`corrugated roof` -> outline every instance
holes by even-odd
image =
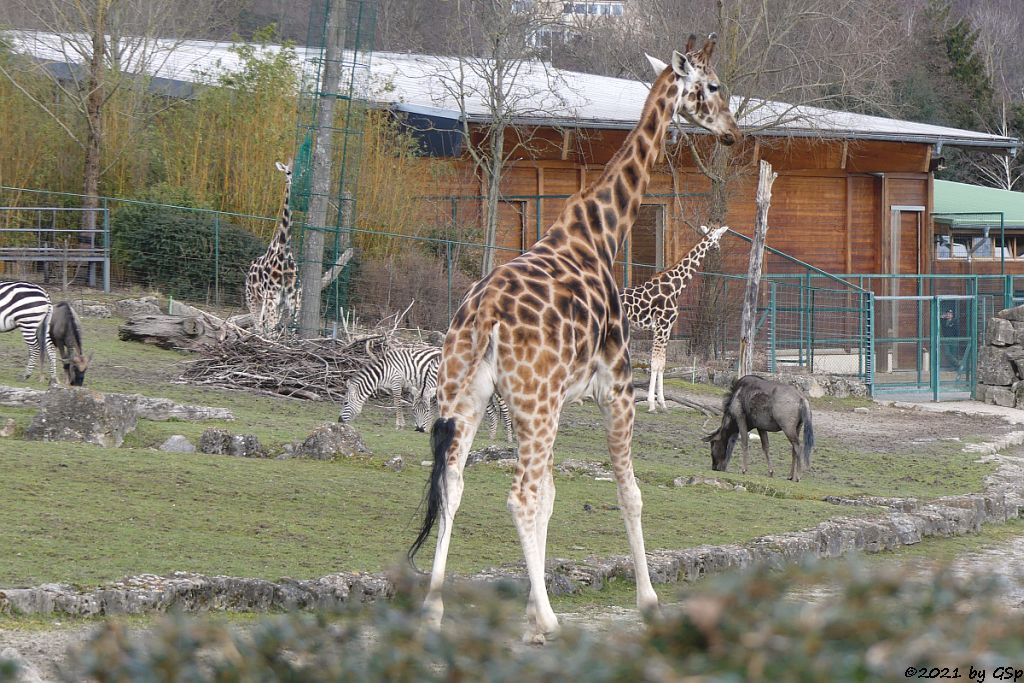
[[[649,88],[643,82],[561,70],[539,62],[517,64],[515,77],[506,94],[506,101],[513,103],[516,123],[576,127],[627,129],[636,124]],[[488,121],[487,91],[483,79],[473,72],[473,65],[451,57],[383,52],[374,52],[369,63],[356,64],[359,95],[377,103],[398,109],[454,118],[461,116],[459,102],[462,98],[470,121]],[[742,127],[758,127],[782,118],[766,135],[890,140],[1003,150],[1018,147],[1018,139],[978,132],[812,107],[795,107],[781,102],[759,101],[739,122]],[[156,41],[160,54],[147,71],[155,76],[193,82],[202,74],[238,66],[240,60],[230,49],[231,43],[204,41]],[[17,49],[43,59],[66,60],[67,50],[62,50],[60,34],[9,30],[6,34]],[[306,71],[311,73],[318,49],[298,47],[296,52]],[[465,71],[461,96],[456,86],[461,68]],[[350,51],[345,58],[349,63],[356,58]],[[270,52],[281,48],[268,46]]]
[[[934,221],[961,227],[993,225],[998,226],[1001,218],[996,214],[1002,213],[1004,227],[1024,227],[1024,193],[1020,192],[941,180],[934,180],[934,203],[933,214],[960,214],[958,215],[934,215]]]

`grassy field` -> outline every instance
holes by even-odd
[[[98,390],[136,392],[190,403],[228,407],[237,415],[233,422],[142,422],[120,450],[64,443],[28,442],[17,436],[0,442],[0,587],[56,582],[88,585],[136,573],[165,573],[177,570],[248,576],[309,578],[336,571],[380,570],[400,561],[420,522],[418,510],[428,469],[419,463],[429,458],[426,434],[394,430],[391,411],[371,406],[354,423],[374,453],[372,458],[336,462],[256,460],[198,454],[166,454],[155,448],[173,433],[196,439],[208,426],[256,435],[273,454],[337,415],[337,406],[172,383],[189,356],[117,340],[117,320],[85,320],[87,348],[96,352],[86,385]],[[954,443],[940,442],[895,448],[889,453],[859,451],[819,433],[813,472],[799,484],[767,477],[763,458],[752,450],[752,475],[731,472],[723,477],[759,493],[740,493],[704,487],[674,488],[672,479],[693,474],[711,475],[707,447],[698,438],[714,427],[692,412],[651,415],[639,411],[633,449],[644,498],[644,531],[649,549],[744,541],[760,535],[805,528],[836,514],[872,514],[868,509],[835,507],[820,501],[824,495],[896,494],[931,497],[978,490],[991,465],[977,464]],[[549,556],[571,558],[629,552],[613,483],[556,473],[557,497],[549,538]],[[468,469],[466,493],[456,526],[450,565],[454,571],[467,572],[521,559],[505,500],[511,475],[495,466],[481,465]],[[600,417],[593,404],[565,409],[555,457],[607,461]],[[17,334],[0,335],[0,384],[18,385],[27,350]],[[777,472],[788,472],[788,443],[772,438]],[[22,430],[31,421],[34,410],[0,409],[0,417],[14,417]],[[396,473],[381,466],[393,454],[405,457],[406,469]],[[860,402],[831,400],[823,408],[849,411]],[[432,543],[420,561],[428,566]]]

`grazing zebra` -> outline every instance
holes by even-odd
[[[391,393],[396,414],[396,429],[401,429],[405,423],[400,404],[403,390],[413,395],[414,414],[420,419],[428,420],[431,410],[416,412],[416,406],[424,401],[429,402],[435,390],[437,370],[442,350],[435,347],[419,347],[415,348],[397,348],[388,351],[377,361],[366,366],[348,382],[346,395],[338,421],[347,423],[360,413],[367,399],[382,389]],[[427,422],[417,423],[417,430],[425,431]]]
[[[493,393],[486,407],[485,414],[489,422],[489,438],[493,442],[496,437],[499,420],[503,421],[506,432],[506,442],[510,444],[515,441],[511,416],[507,405],[498,394]],[[436,383],[426,390],[430,396],[430,400],[424,400],[414,403],[413,412],[418,431],[425,431],[426,425],[430,424],[436,412]],[[433,380],[436,382],[436,372]]]
[[[0,282],[0,332],[8,332],[18,328],[30,350],[29,360],[23,377],[28,380],[33,374],[42,351],[50,358],[51,384],[57,384],[56,363],[56,351],[48,333],[53,310],[49,295],[40,287],[31,283],[19,282]]]

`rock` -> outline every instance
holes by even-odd
[[[1018,382],[1014,391],[1014,407],[1019,408],[1024,408],[1024,382]]]
[[[583,461],[572,459],[568,459],[555,466],[555,470],[565,474],[581,474],[597,478],[607,478],[612,476],[612,472],[603,463]]]
[[[1004,349],[990,346],[986,346],[979,352],[977,371],[978,382],[993,386],[1009,386],[1018,378],[1013,364]]]
[[[733,490],[735,486],[719,481],[718,479],[705,477],[698,475],[693,475],[688,477],[679,477],[673,480],[673,486],[678,487],[701,485],[705,485],[721,489],[728,489]]]
[[[17,674],[15,678],[11,679],[14,683],[43,683],[44,680],[35,666],[23,658],[18,651],[13,648],[8,647],[0,650],[0,661],[7,660],[15,663],[17,667]]]
[[[1010,321],[998,318],[990,318],[987,325],[986,332],[986,336],[989,343],[995,346],[1007,346],[1013,344],[1015,339],[1015,332],[1013,324]]]
[[[137,421],[136,403],[128,397],[112,394],[106,395],[79,387],[55,387],[46,392],[40,402],[40,409],[25,433],[27,439],[47,441],[78,441],[108,447],[119,447],[123,442],[124,436],[135,429]]]
[[[404,468],[404,459],[400,456],[393,456],[384,463],[384,467],[392,471],[399,472]]]
[[[16,431],[16,421],[12,418],[8,418],[5,422],[3,427],[0,430],[0,437],[10,437],[14,435]]]
[[[975,400],[982,402],[987,402],[987,397],[988,385],[977,383],[975,387]]]
[[[1014,307],[1002,310],[995,314],[996,318],[1013,322],[1024,322],[1024,305]]]
[[[317,428],[300,444],[295,447],[294,457],[324,460],[332,460],[338,457],[348,458],[357,455],[369,455],[370,451],[358,433],[351,425],[342,423],[326,423]]]
[[[196,451],[195,445],[190,442],[188,438],[182,435],[171,435],[158,449],[165,452],[186,453],[191,453]]]
[[[472,451],[467,455],[466,467],[481,462],[514,461],[518,459],[518,447],[500,447],[495,445],[491,445],[477,451]]]
[[[211,428],[204,431],[199,440],[198,450],[202,453],[228,455],[239,457],[264,458],[269,456],[255,435],[233,435],[222,429]]]
[[[1013,407],[1016,399],[1015,394],[1007,388],[999,386],[991,386],[987,392],[987,401],[996,405],[1007,407]]]
[[[864,406],[859,406],[855,408],[854,408],[853,412],[859,414],[867,414],[871,411],[868,407]]]
[[[117,315],[124,318],[128,318],[139,315],[157,315],[161,313],[158,297],[153,296],[148,296],[135,299],[123,299],[115,302],[114,309]]]

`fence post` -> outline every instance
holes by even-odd
[[[1003,277],[1004,282],[1003,285],[1003,290],[1004,303],[1003,308],[1010,308],[1014,306],[1013,287],[1013,275],[1009,274],[1005,274]]]
[[[940,362],[939,362],[941,350],[938,346],[942,343],[939,336],[940,320],[940,300],[938,295],[933,295],[931,299],[931,313],[930,346],[931,350],[929,367],[933,401],[939,402],[940,386],[941,379],[939,374],[940,370]]]
[[[770,302],[769,306],[770,314],[769,341],[770,350],[769,361],[769,372],[774,373],[777,371],[776,360],[777,343],[776,338],[777,314],[777,282],[774,280],[770,280]]]
[[[219,284],[220,258],[220,228],[219,213],[214,213],[214,300],[217,306],[221,305],[221,300]]]
[[[451,244],[450,240],[445,242],[446,254],[447,291],[447,309],[449,323],[451,320],[453,315],[452,306],[452,261]]]
[[[867,319],[867,347],[868,355],[866,359],[866,384],[869,396],[873,396],[876,361],[875,363],[875,327],[874,314],[875,310],[874,301],[874,291],[868,290],[865,294],[866,311]]]
[[[111,249],[110,222],[108,202],[106,198],[102,198],[103,224],[104,257],[103,264],[103,292],[110,293]]]

